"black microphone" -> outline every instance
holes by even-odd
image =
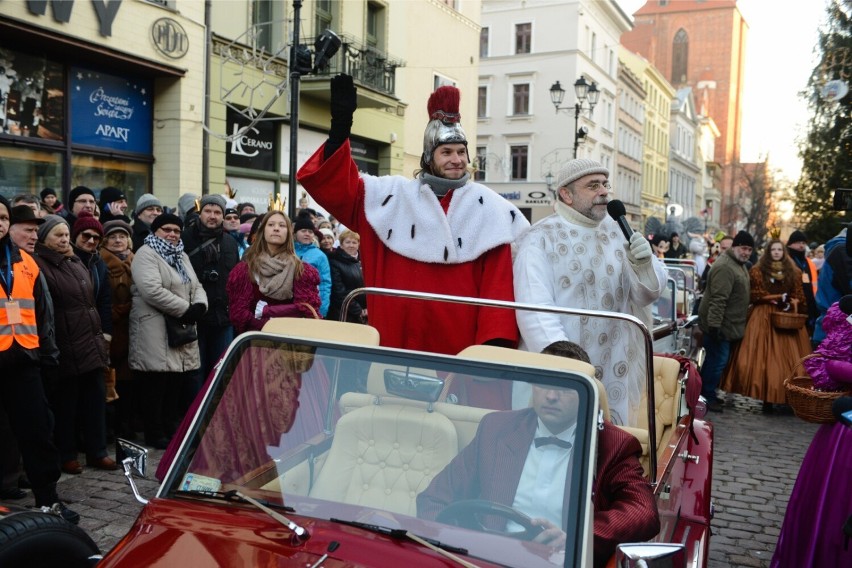
[[[612,200],[607,203],[607,213],[616,221],[627,240],[630,241],[631,236],[634,232],[630,226],[625,216],[626,214],[626,209],[623,203],[619,200]]]

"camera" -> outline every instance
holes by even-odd
[[[204,270],[201,277],[201,282],[214,283],[218,282],[220,275],[216,269]]]

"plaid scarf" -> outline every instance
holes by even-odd
[[[184,267],[183,260],[183,256],[184,246],[182,241],[178,241],[177,245],[173,245],[157,236],[152,233],[145,238],[144,244],[150,247],[178,272],[181,277],[183,283],[188,283],[190,278]]]

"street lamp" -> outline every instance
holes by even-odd
[[[575,115],[575,126],[573,156],[576,160],[578,147],[581,141],[584,140],[588,133],[588,128],[584,126],[579,128],[579,119],[580,115],[583,110],[588,110],[590,117],[601,93],[600,92],[595,82],[589,84],[582,75],[574,84],[576,99],[574,107]],[[561,107],[565,94],[565,90],[561,87],[560,81],[557,80],[550,88],[550,96],[557,113],[561,110],[571,110],[571,106]],[[588,108],[583,107],[588,100]]]
[[[668,192],[667,192],[663,194],[663,199],[665,200],[664,217],[665,222],[668,222],[669,216],[669,204],[670,196]]]

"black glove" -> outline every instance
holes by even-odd
[[[714,340],[714,341],[718,341],[722,340],[722,338],[720,328],[716,327],[711,327],[708,331],[708,336]]]
[[[197,322],[207,311],[206,306],[202,303],[193,303],[179,319],[180,323],[185,324],[192,324]]]
[[[324,156],[327,159],[349,138],[353,121],[353,115],[357,107],[357,90],[350,75],[340,74],[330,80],[330,90],[331,96],[330,101],[331,123],[328,140],[325,147]]]

